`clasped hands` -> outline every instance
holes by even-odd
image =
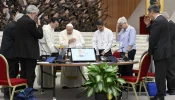
[[[75,38],[71,38],[70,40],[69,38],[69,44],[76,41],[76,39]]]

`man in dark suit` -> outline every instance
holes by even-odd
[[[149,42],[148,54],[152,55],[153,57],[154,62],[155,66],[155,77],[156,85],[158,90],[156,96],[150,100],[164,100],[164,97],[166,86],[165,82],[168,64],[168,59],[170,58],[171,54],[171,47],[170,34],[168,22],[165,17],[161,16],[159,12],[160,12],[160,8],[156,5],[152,5],[148,8],[148,12],[149,16],[153,22],[152,23],[150,26],[150,19],[146,18],[144,20],[145,23],[148,27],[150,33]]]
[[[39,11],[39,10],[36,6],[32,5],[29,5],[26,9],[26,16],[25,14],[22,18],[17,21],[16,26],[15,43],[15,47],[16,57],[19,58],[21,66],[21,70],[20,77],[23,78],[27,79],[28,88],[29,87],[33,88],[33,85],[35,77],[35,70],[37,62],[37,60],[39,57],[39,48],[38,39],[42,39],[43,38],[43,34],[41,24],[40,26],[40,22],[39,18],[38,21],[37,26],[35,20],[37,15]]]
[[[15,59],[14,54],[14,50],[15,38],[14,40],[15,33],[15,29],[16,21],[22,17],[24,15],[20,13],[17,14],[15,13],[14,12],[13,21],[11,21],[11,22],[7,24],[3,31],[3,35],[2,39],[0,52],[6,59],[8,63],[9,67],[9,77],[12,78],[16,78],[18,74],[19,68],[18,60]],[[4,88],[4,98],[9,98],[9,88]]]
[[[167,19],[169,23],[170,33],[171,40],[172,46],[172,52],[171,50],[172,54],[169,60],[169,66],[167,70],[167,77],[166,75],[167,81],[167,89],[168,87],[167,93],[169,93],[169,95],[175,95],[175,84],[172,82],[175,81],[175,24],[171,19],[170,21],[169,14],[166,12],[162,12],[161,14]]]

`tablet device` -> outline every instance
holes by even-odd
[[[54,63],[56,58],[57,57],[48,57],[45,62]]]

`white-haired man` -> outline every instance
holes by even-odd
[[[119,49],[118,51],[120,52],[121,56],[124,55],[130,59],[130,60],[134,60],[134,59],[136,52],[136,43],[135,45],[136,37],[136,32],[135,28],[129,25],[128,25],[127,21],[125,17],[122,17],[118,19],[116,29],[116,41],[119,42]],[[133,74],[133,65],[127,65],[127,67],[120,67],[120,69],[122,76],[132,76]],[[118,33],[118,29],[119,27],[123,29]]]
[[[17,21],[16,26],[16,28],[15,33],[16,31],[15,38],[15,53],[17,58],[19,58],[21,66],[21,70],[20,77],[23,78],[27,79],[27,83],[28,87],[33,88],[33,84],[35,79],[35,70],[37,62],[37,60],[39,57],[39,48],[38,39],[42,39],[43,38],[43,34],[41,24],[40,26],[40,22],[39,18],[38,21],[37,25],[35,21],[37,14],[38,16],[39,9],[34,5],[29,5],[26,9],[26,15],[25,15]]]
[[[0,53],[1,54],[6,58],[9,66],[9,77],[12,78],[16,78],[18,74],[19,68],[18,60],[15,59],[14,54],[14,49],[15,37],[14,39],[15,35],[15,31],[16,21],[22,17],[23,15],[22,13],[18,13],[13,17],[13,21],[12,21],[6,25],[6,26],[3,31],[3,35],[1,44]],[[9,88],[4,88],[4,99],[9,98]]]
[[[167,90],[168,88],[167,93],[169,93],[169,95],[175,95],[175,83],[174,85],[175,79],[175,24],[171,19],[170,21],[169,14],[166,12],[162,12],[161,14],[168,20],[170,32],[170,36],[172,45],[172,52],[171,50],[172,54],[172,55],[169,60],[169,67],[167,69],[167,73],[166,77],[167,81]]]
[[[78,30],[73,29],[73,25],[71,24],[67,24],[66,27],[66,29],[61,32],[59,37],[59,41],[60,45],[64,47],[65,48],[74,48],[78,45],[83,45],[85,43],[83,38],[81,34]],[[78,67],[62,67],[61,70],[61,85],[63,89],[78,87],[79,87],[83,84],[82,82],[82,78],[80,73],[78,69]]]

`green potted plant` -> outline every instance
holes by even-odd
[[[125,80],[121,78],[119,78],[118,73],[118,66],[116,65],[109,65],[105,62],[99,65],[97,65],[89,64],[91,65],[87,67],[88,71],[87,73],[88,77],[88,80],[84,83],[85,89],[87,92],[87,96],[90,97],[95,91],[95,100],[115,100],[115,97],[119,96],[120,92],[121,92],[120,87],[121,84],[122,86],[125,82]]]

